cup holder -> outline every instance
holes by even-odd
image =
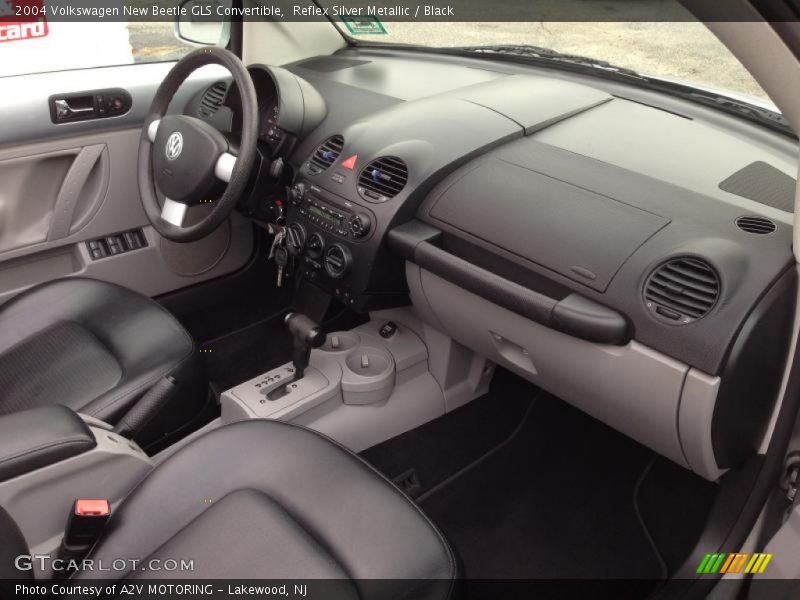
[[[382,352],[372,348],[359,348],[349,354],[346,360],[346,365],[350,371],[360,377],[373,378],[380,376],[393,368],[391,360]]]
[[[326,352],[333,353],[338,353],[347,352],[360,344],[360,336],[353,332],[343,331],[345,332],[336,332],[328,334],[325,342],[320,349]]]
[[[394,360],[389,352],[381,348],[362,346],[358,346],[349,352],[345,359],[345,367],[342,378],[342,389],[344,402],[348,404],[370,404],[382,401],[388,398],[394,389],[395,377],[395,365]]]

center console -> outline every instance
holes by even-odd
[[[373,249],[369,241],[373,235],[376,216],[371,209],[339,196],[305,180],[299,180],[290,189],[290,207],[288,212],[287,249],[298,260],[301,276],[320,287],[342,302],[356,309],[364,310],[364,292],[367,288],[368,267],[372,262]]]
[[[310,426],[331,436],[355,451],[359,451],[444,413],[445,409],[441,390],[429,371],[427,347],[410,328],[390,322],[371,321],[354,330],[330,333],[321,347],[311,350],[309,363],[301,379],[295,377],[297,369],[292,362],[243,383],[223,393],[221,400],[221,424],[252,418],[278,419]]]
[[[153,462],[136,443],[114,432],[111,426],[94,418],[78,414],[65,407],[53,405],[0,416],[0,504],[19,526],[33,555],[49,554],[55,555],[65,529],[69,510],[78,498],[103,498],[113,503],[122,499],[152,468]],[[46,573],[37,572],[37,577],[47,577]],[[40,563],[33,561],[35,569]]]

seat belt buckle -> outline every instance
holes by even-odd
[[[77,499],[74,503],[67,520],[64,536],[57,555],[68,567],[54,575],[55,579],[68,578],[77,568],[77,563],[84,559],[99,538],[106,523],[111,514],[110,504],[107,499]]]
[[[73,508],[68,518],[62,545],[62,550],[70,554],[73,558],[83,552],[87,552],[99,537],[111,513],[110,504],[107,499],[79,499],[74,502]]]

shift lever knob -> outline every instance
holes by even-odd
[[[299,380],[304,376],[304,372],[309,363],[311,350],[313,348],[317,348],[323,345],[326,339],[326,335],[322,330],[318,324],[302,313],[289,313],[285,319],[285,323],[293,340],[293,363],[295,370],[295,380]]]

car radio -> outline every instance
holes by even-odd
[[[373,218],[366,210],[346,202],[346,208],[327,197],[323,199],[324,192],[316,186],[307,186],[300,181],[290,188],[290,197],[293,205],[297,207],[299,215],[305,220],[309,221],[324,230],[336,236],[355,241],[361,241],[368,236],[372,228]]]
[[[299,211],[300,215],[323,229],[335,234],[346,238],[350,235],[349,228],[349,215],[339,209],[336,209],[313,199],[309,198],[305,206],[300,206]]]

